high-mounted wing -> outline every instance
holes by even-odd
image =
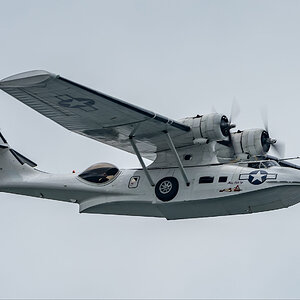
[[[167,138],[164,132],[167,131],[172,138],[176,147],[181,147],[193,144],[193,137],[190,131],[190,127],[160,115],[91,89],[54,74],[44,71],[30,71],[6,78],[0,81],[0,88],[4,91],[35,110],[70,130],[131,153],[135,153],[128,137],[134,137],[137,146],[142,156],[149,158],[153,158],[153,154],[157,152],[169,149]]]

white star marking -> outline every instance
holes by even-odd
[[[255,182],[257,179],[259,182],[263,182],[262,177],[266,176],[264,175],[266,174],[261,174],[261,171],[258,171],[257,174],[251,174],[251,175],[253,178],[252,182]]]

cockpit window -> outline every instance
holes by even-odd
[[[251,168],[259,169],[262,168],[269,168],[274,166],[278,166],[278,163],[274,161],[270,160],[266,161],[259,162],[254,162],[248,163],[248,167]]]
[[[268,168],[274,166],[278,166],[278,164],[274,161],[265,161],[261,163],[261,167]]]
[[[105,183],[112,180],[118,174],[119,170],[117,167],[111,164],[107,163],[99,163],[93,165],[80,174],[78,176],[83,179],[90,182],[97,183]]]
[[[251,168],[259,169],[260,165],[260,162],[253,162],[255,163],[251,162],[253,163],[248,163],[248,167]]]

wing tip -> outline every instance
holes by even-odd
[[[49,79],[58,77],[58,75],[42,70],[31,70],[33,71],[29,71],[16,74],[0,80],[0,89],[13,87],[15,88],[22,87],[35,86],[43,83]]]

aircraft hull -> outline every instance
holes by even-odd
[[[190,218],[208,217],[243,214],[248,214],[284,208],[297,204],[300,200],[300,184],[290,185],[283,185],[270,187],[256,191],[237,194],[230,196],[206,199],[183,201],[164,203],[154,203],[142,201],[124,201],[110,202],[99,204],[87,208],[81,207],[80,213],[105,214],[124,215],[156,217],[164,217],[169,220],[183,219]]]

